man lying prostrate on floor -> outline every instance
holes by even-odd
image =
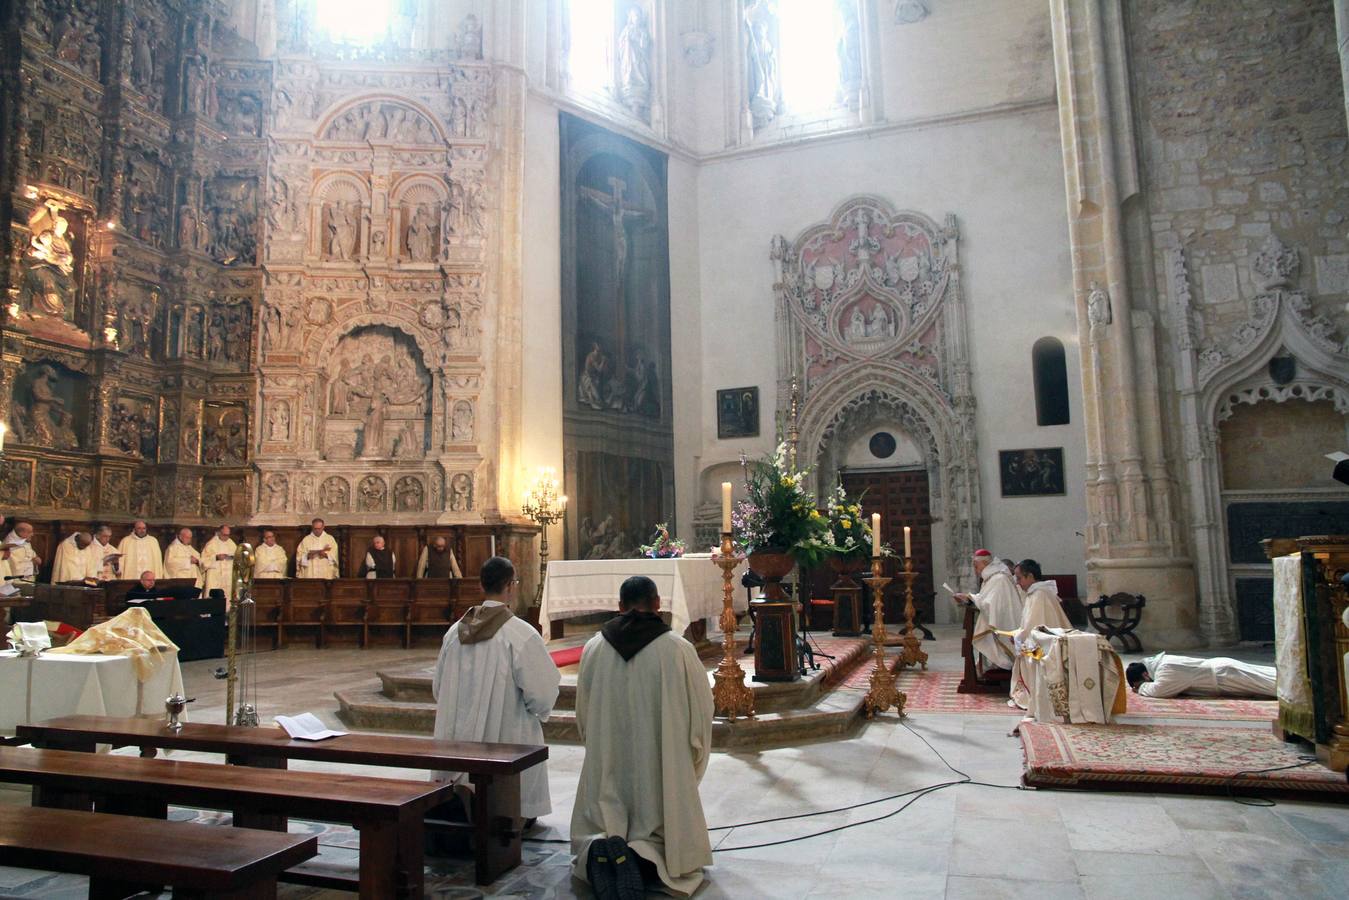
[[[1129,664],[1125,675],[1132,690],[1144,697],[1171,698],[1183,695],[1199,697],[1236,697],[1271,699],[1276,697],[1276,667],[1257,665],[1223,657],[1203,659],[1164,653],[1159,653],[1143,661]]]
[[[571,822],[573,875],[589,882],[599,899],[641,900],[646,884],[679,895],[691,895],[703,881],[702,868],[712,863],[710,843],[698,789],[710,756],[714,707],[706,668],[691,644],[671,630],[658,615],[660,599],[654,581],[644,576],[632,576],[620,588],[620,615],[609,621],[584,647],[578,677],[575,718],[586,749]]]
[[[481,604],[470,609],[445,635],[431,686],[437,702],[434,737],[443,740],[544,745],[542,722],[548,718],[557,699],[561,677],[536,629],[513,614],[518,584],[514,565],[505,557],[491,557],[480,569],[480,581],[485,597]],[[521,773],[521,816],[530,821],[551,812],[546,763],[540,763]],[[462,773],[435,772],[432,779],[465,784],[467,778]]]

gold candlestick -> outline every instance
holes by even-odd
[[[899,663],[900,668],[921,665],[925,671],[929,655],[921,649],[921,640],[917,635],[917,629],[915,623],[915,610],[913,598],[913,586],[918,574],[914,566],[912,557],[906,556],[904,560],[904,568],[902,576],[905,581],[905,592],[906,600],[905,607],[906,629],[900,643],[902,650]]]
[[[883,712],[893,706],[902,718],[907,695],[896,688],[894,674],[889,670],[885,653],[886,640],[887,636],[883,616],[883,590],[893,580],[882,575],[882,558],[872,557],[872,576],[863,580],[872,588],[873,600],[873,619],[872,632],[875,655],[874,667],[870,677],[870,686],[864,700],[867,718],[873,718],[877,712]]]
[[[735,556],[731,532],[723,532],[719,556],[712,561],[721,568],[723,573],[723,610],[721,614],[720,623],[723,634],[723,657],[714,675],[713,697],[715,709],[718,715],[726,715],[733,724],[738,714],[752,719],[754,715],[754,691],[745,684],[745,675],[736,658],[736,645],[735,635],[738,624],[733,608],[732,574],[742,560]]]

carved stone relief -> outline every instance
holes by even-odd
[[[153,398],[121,393],[112,404],[107,414],[106,439],[112,447],[124,454],[153,462],[157,459],[159,427],[156,402]]]
[[[396,483],[394,489],[394,512],[421,512],[424,507],[424,491],[421,480],[413,476],[403,476]]]
[[[106,510],[121,512],[129,512],[131,507],[131,482],[130,471],[125,469],[106,469],[102,472],[100,491],[100,507]]]
[[[357,510],[361,512],[381,512],[385,510],[387,503],[387,484],[381,477],[373,475],[367,475],[359,482],[357,490]]]
[[[202,431],[202,464],[214,466],[241,466],[247,462],[247,414],[243,404],[207,404]]]
[[[32,491],[34,483],[34,460],[9,458],[0,463],[0,502],[12,509],[32,506]]]
[[[58,509],[87,510],[93,502],[93,479],[91,473],[86,469],[65,465],[56,465],[39,461],[34,487],[33,505],[37,507],[48,507]]]
[[[334,512],[346,512],[350,507],[350,486],[346,479],[339,476],[330,476],[324,480],[319,490],[318,500],[319,508],[325,511]]]
[[[454,512],[470,512],[473,508],[473,475],[461,472],[453,475],[450,480],[450,492],[449,509]]]
[[[325,459],[346,460],[357,458],[421,458],[425,453],[430,402],[430,378],[416,345],[402,333],[380,325],[356,330],[342,338],[327,363],[325,382],[328,386],[323,441]]]
[[[70,370],[59,363],[43,361],[27,364],[15,380],[12,426],[14,442],[44,449],[75,450],[83,447],[87,424],[83,401],[87,393],[88,376]]]

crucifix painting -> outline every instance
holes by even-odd
[[[565,470],[569,496],[568,551],[574,557],[622,555],[645,540],[656,524],[673,519],[673,437],[670,412],[671,373],[666,168],[664,155],[593,125],[562,114],[562,260]]]

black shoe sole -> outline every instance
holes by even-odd
[[[612,863],[616,881],[616,895],[619,900],[643,900],[646,894],[644,881],[636,855],[621,837],[611,836],[608,840],[608,853]]]
[[[598,900],[619,900],[620,896],[617,881],[617,877],[609,851],[607,838],[597,838],[591,842],[587,855],[586,868],[587,878]]]

